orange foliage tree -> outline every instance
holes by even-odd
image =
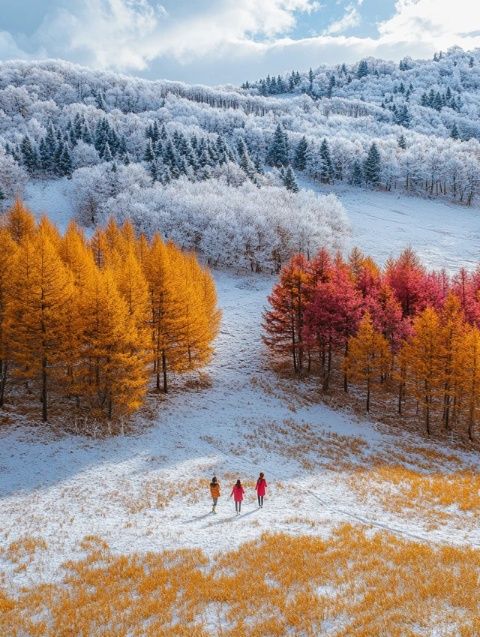
[[[184,253],[172,244],[165,245],[160,238],[137,237],[133,227],[127,223],[120,227],[111,221],[88,241],[76,225],[72,222],[63,236],[45,217],[38,222],[19,200],[0,219],[0,404],[3,404],[8,370],[12,368],[13,376],[23,380],[28,394],[39,395],[42,406],[42,420],[48,420],[51,401],[73,401],[72,406],[96,417],[116,418],[130,414],[141,406],[147,391],[152,360],[158,387],[158,376],[163,364],[164,390],[167,391],[167,372],[176,373],[198,369],[210,360],[220,321],[215,288],[210,272],[201,266],[193,254]]]
[[[357,334],[349,339],[349,346],[345,361],[345,366],[351,381],[365,385],[366,399],[366,411],[370,412],[370,402],[372,389],[382,381],[389,369],[391,356],[388,341],[381,333],[375,330],[370,314],[366,312],[360,323]]]

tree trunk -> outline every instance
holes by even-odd
[[[6,383],[8,374],[8,361],[2,361],[0,365],[1,370],[0,389],[0,407],[4,407],[4,400]]]
[[[348,378],[346,368],[344,369],[343,384],[343,388],[345,393],[348,393]],[[345,349],[344,356],[346,360],[346,358],[348,354],[348,340],[347,340],[345,345]]]
[[[162,350],[162,360],[163,380],[163,389],[164,393],[168,393],[167,376],[167,361],[166,357],[165,350]]]
[[[323,385],[322,387],[324,391],[327,391],[329,387],[329,383],[331,370],[332,356],[332,345],[330,340],[328,345],[327,362],[327,368],[325,373],[324,374]]]
[[[42,418],[43,422],[47,422],[48,418],[48,409],[47,400],[48,396],[47,385],[47,361],[46,357],[42,357],[42,385],[41,389],[42,411]]]
[[[161,372],[160,361],[157,356],[155,363],[156,383],[156,388],[159,392],[161,389],[160,378]]]

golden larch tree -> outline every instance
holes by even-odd
[[[357,334],[349,339],[349,346],[345,361],[346,370],[350,378],[355,382],[365,385],[366,399],[366,412],[370,411],[371,395],[372,391],[380,382],[389,369],[391,361],[391,353],[387,339],[380,332],[375,330],[370,315],[367,311],[361,320]]]
[[[464,333],[462,341],[459,347],[459,357],[461,361],[459,368],[459,375],[458,380],[459,392],[462,396],[462,403],[465,408],[466,414],[468,436],[470,440],[474,440],[477,423],[480,416],[480,330],[475,326],[469,326]]]
[[[10,342],[13,356],[15,360],[17,375],[39,383],[42,406],[42,418],[45,422],[48,418],[48,406],[50,389],[54,379],[63,375],[67,354],[67,340],[66,336],[68,311],[74,296],[73,276],[62,261],[52,242],[48,227],[42,225],[33,237],[27,236],[21,241],[13,280],[12,299],[9,310]]]
[[[442,417],[445,428],[449,431],[451,424],[451,420],[455,421],[459,408],[459,403],[461,399],[459,383],[459,377],[461,368],[464,363],[462,359],[462,343],[466,327],[464,316],[459,298],[450,293],[445,300],[440,316],[441,327],[443,362],[443,412]]]
[[[18,248],[16,243],[11,237],[10,232],[4,228],[0,228],[0,408],[4,405],[5,390],[11,359],[8,319],[9,315],[9,307],[12,297],[12,281],[16,267],[16,260]]]
[[[111,269],[101,271],[96,270],[86,286],[80,304],[80,311],[82,319],[82,349],[83,381],[82,394],[88,397],[93,412],[97,414],[106,414],[109,419],[129,414],[140,407],[145,395],[148,377],[144,344],[138,335],[134,321],[129,314],[127,304],[118,290]]]
[[[36,228],[35,219],[33,215],[18,197],[11,208],[3,215],[2,224],[9,232],[13,240],[18,243],[27,237],[31,237],[35,234]]]
[[[402,354],[406,363],[407,380],[413,394],[421,405],[423,409],[425,426],[428,436],[431,432],[432,416],[443,395],[445,384],[445,371],[444,362],[446,353],[442,334],[440,317],[435,309],[428,306],[424,311],[415,318],[413,324],[413,334],[404,345]]]
[[[175,281],[175,272],[171,259],[171,252],[159,236],[155,234],[146,262],[146,273],[149,286],[150,308],[150,321],[154,369],[157,390],[161,389],[163,383],[163,390],[166,394],[168,390],[168,371],[176,371],[178,360],[177,354],[179,346],[179,326],[180,320],[178,299],[179,293],[179,280]]]

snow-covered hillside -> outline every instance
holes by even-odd
[[[5,546],[24,536],[43,537],[48,546],[22,571],[0,553],[0,569],[9,587],[61,578],[64,560],[81,556],[80,542],[85,535],[103,536],[115,552],[122,553],[184,547],[200,547],[210,554],[229,549],[270,530],[326,535],[338,523],[345,520],[371,528],[388,529],[404,537],[422,541],[480,547],[478,516],[473,507],[461,507],[454,487],[451,503],[436,502],[430,482],[442,474],[455,485],[465,475],[477,476],[478,455],[440,447],[420,437],[399,433],[315,403],[315,386],[296,386],[278,381],[263,360],[260,333],[261,314],[274,279],[260,275],[236,275],[218,270],[215,275],[223,317],[216,355],[198,384],[188,379],[188,392],[173,393],[165,403],[152,394],[146,410],[139,415],[132,434],[104,440],[57,434],[25,421],[0,429],[0,536]],[[470,263],[476,248],[474,212],[456,208],[454,221],[442,204],[430,202],[422,212],[433,219],[425,226],[418,218],[415,199],[394,199],[383,194],[372,194],[367,201],[361,201],[352,190],[340,193],[354,219],[354,237],[378,259],[395,250],[398,235],[418,250],[429,265],[440,265],[438,254],[428,248],[438,233],[447,238],[441,249],[448,267]],[[401,507],[393,496],[402,494],[402,482],[389,481],[401,471],[425,481],[423,497],[405,500]],[[236,518],[229,496],[231,485],[238,476],[246,482],[247,496],[242,516]],[[259,471],[264,471],[271,488],[263,511],[257,509],[252,484]],[[217,516],[211,515],[208,481],[215,472],[223,487]],[[391,220],[382,229],[374,215]],[[32,202],[41,200],[41,193],[32,193]],[[395,223],[397,217],[405,220],[401,227]]]
[[[136,176],[135,183],[153,187],[156,202],[166,184],[183,177],[196,184],[209,179],[236,188],[246,181],[261,186],[257,196],[264,206],[275,208],[268,189],[272,184],[272,175],[264,176],[266,166],[285,170],[274,177],[273,183],[295,191],[295,175],[324,183],[376,186],[424,197],[435,197],[471,205],[480,194],[479,53],[454,50],[436,61],[402,61],[401,68],[381,60],[369,60],[366,66],[320,68],[309,78],[305,73],[294,86],[291,98],[285,99],[281,89],[258,95],[258,89],[212,88],[163,81],[151,82],[109,73],[101,73],[58,61],[34,62],[8,62],[0,64],[0,190],[8,198],[14,196],[29,177],[71,176],[83,194],[77,204],[94,224],[97,211],[108,209],[122,195],[122,215],[134,216],[138,204],[131,180],[118,179],[117,171],[126,164]]]
[[[121,553],[183,547],[200,547],[210,554],[231,548],[272,528],[297,533],[326,533],[342,520],[393,530],[401,535],[438,542],[480,546],[480,531],[468,512],[451,511],[447,523],[432,529],[429,515],[421,513],[390,512],[353,491],[350,480],[357,470],[370,467],[369,455],[382,456],[388,464],[404,446],[416,446],[408,465],[419,470],[433,445],[407,436],[401,436],[323,406],[306,404],[277,385],[272,374],[265,369],[260,354],[260,317],[272,280],[260,277],[238,277],[218,272],[216,278],[224,318],[215,358],[208,370],[208,386],[179,394],[158,408],[151,428],[139,418],[136,434],[107,440],[95,440],[44,433],[25,423],[1,432],[0,465],[2,469],[0,525],[5,545],[25,535],[45,538],[48,548],[37,565],[26,573],[10,573],[7,561],[2,562],[11,584],[22,585],[30,578],[49,579],[61,576],[60,565],[67,559],[80,555],[78,546],[85,534],[103,536],[114,550]],[[247,483],[247,497],[242,515],[237,520],[228,494],[237,476]],[[264,510],[257,510],[253,482],[260,470],[264,471],[271,486]],[[215,473],[223,484],[218,516],[211,515],[207,480]],[[476,456],[459,454],[441,461],[443,470],[453,472],[475,465]]]
[[[463,266],[470,270],[477,267],[480,257],[480,208],[474,207],[470,208],[433,200],[419,200],[400,193],[390,193],[360,190],[354,188],[338,186],[319,188],[322,193],[333,192],[344,206],[349,226],[351,230],[346,242],[346,249],[357,246],[367,254],[372,254],[379,263],[384,264],[388,256],[396,256],[407,246],[412,246],[421,258],[422,262],[435,269],[445,268],[451,274]],[[306,187],[312,187],[311,182],[301,182]]]

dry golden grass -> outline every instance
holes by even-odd
[[[334,432],[324,432],[306,422],[298,422],[292,419],[286,419],[281,422],[270,422],[259,427],[252,426],[249,434],[245,435],[245,439],[267,451],[272,451],[290,459],[295,459],[307,472],[321,467],[338,470],[349,469],[353,466],[353,462],[366,462],[365,452],[368,446],[364,440],[358,437],[341,435]],[[262,431],[267,427],[269,433],[268,437],[262,435]]]
[[[308,473],[327,471],[337,475],[360,500],[396,514],[404,518],[416,515],[432,528],[451,520],[457,528],[463,525],[467,528],[472,528],[480,523],[480,473],[478,469],[462,459],[458,452],[448,448],[441,449],[421,440],[413,442],[395,434],[385,437],[383,444],[373,448],[362,438],[319,431],[318,427],[305,422],[301,423],[288,419],[281,422],[268,423],[269,437],[261,436],[253,424],[247,437],[266,450],[295,461]]]
[[[34,559],[37,553],[43,551],[47,548],[46,542],[41,538],[26,536],[12,543],[5,549],[0,549],[0,556],[15,566],[14,570],[17,574],[22,571],[26,571]]]
[[[99,538],[86,538],[82,547],[88,552],[82,561],[67,563],[63,582],[24,589],[14,597],[0,590],[0,634],[12,637],[30,636],[41,637],[128,637],[188,636],[193,637],[281,637],[285,635],[312,637],[325,634],[341,637],[403,637],[432,634],[442,624],[444,636],[471,637],[480,634],[480,599],[477,592],[480,570],[480,551],[446,547],[435,548],[396,538],[384,533],[371,534],[358,527],[343,525],[327,541],[317,537],[268,534],[231,552],[209,559],[198,550],[182,550],[124,556],[113,555]]]
[[[459,518],[463,527],[478,526],[480,506],[480,474],[467,470],[450,473],[421,473],[401,466],[383,465],[367,470],[360,470],[353,473],[349,481],[351,488],[364,500],[375,501],[385,509],[405,517],[416,513],[437,526],[448,519]],[[466,511],[474,515],[468,517],[463,515]]]

